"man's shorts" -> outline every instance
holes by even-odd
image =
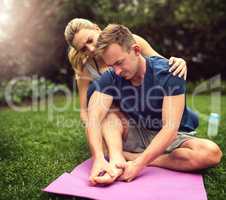
[[[123,150],[128,152],[139,153],[143,152],[149,145],[158,132],[158,131],[149,130],[139,126],[138,125],[133,123],[134,124],[129,123],[128,132],[128,134],[126,140],[123,141]],[[186,141],[191,139],[194,138],[195,131],[191,131],[193,132],[178,132],[176,139],[168,146],[165,152],[165,153],[169,153],[178,148]]]

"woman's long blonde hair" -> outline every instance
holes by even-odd
[[[94,64],[86,53],[84,53],[79,51],[78,52],[76,47],[73,43],[73,40],[76,33],[77,33],[82,29],[96,29],[98,26],[90,21],[86,19],[78,18],[74,18],[76,19],[72,19],[67,25],[64,33],[65,39],[69,46],[68,57],[73,69],[75,73],[79,76],[80,74],[83,70],[85,63],[89,62],[90,65],[94,68],[98,67],[96,66],[94,66]],[[100,66],[103,67],[107,67],[105,66]]]
[[[97,25],[86,19],[79,18],[75,18],[71,20],[67,25],[65,29],[64,35],[65,37],[65,39],[68,44],[76,49],[77,49],[75,45],[73,44],[73,40],[76,33],[77,33],[82,29],[95,29]]]
[[[69,47],[68,54],[68,58],[75,73],[75,74],[77,77],[80,76],[80,75],[83,70],[84,66],[88,59],[88,56],[83,53],[79,52],[72,47]]]

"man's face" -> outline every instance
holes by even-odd
[[[138,70],[138,57],[135,53],[134,49],[131,46],[131,49],[129,53],[120,46],[117,44],[111,44],[105,51],[102,56],[103,59],[106,65],[110,67],[113,67],[114,70],[117,75],[121,76],[127,80],[129,80],[133,79],[136,74]]]

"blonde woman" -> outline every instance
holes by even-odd
[[[94,53],[96,42],[101,30],[97,25],[86,19],[79,18],[75,18],[68,23],[65,30],[65,38],[70,47],[68,55],[70,62],[75,72],[75,76],[79,92],[80,104],[80,116],[83,123],[85,123],[88,121],[87,106],[87,90],[90,82],[100,77],[101,74],[109,68],[105,65],[102,61],[95,58]],[[172,65],[170,69],[173,75],[177,75],[186,79],[187,71],[186,63],[182,58],[171,57],[169,60],[169,64]],[[134,37],[137,43],[141,46],[143,56],[161,56],[150,46],[148,42],[141,37],[137,35],[133,34]]]

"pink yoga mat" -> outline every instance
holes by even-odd
[[[88,178],[92,164],[91,158],[78,166],[70,173],[64,173],[44,189],[43,191],[51,193],[66,195],[85,197],[98,200],[122,200],[126,199],[133,200],[207,200],[207,197],[203,182],[202,176],[199,174],[183,173],[155,167],[146,167],[141,173],[138,178],[131,182],[127,183],[126,182],[118,181],[111,185],[102,187],[92,186],[89,185]]]

